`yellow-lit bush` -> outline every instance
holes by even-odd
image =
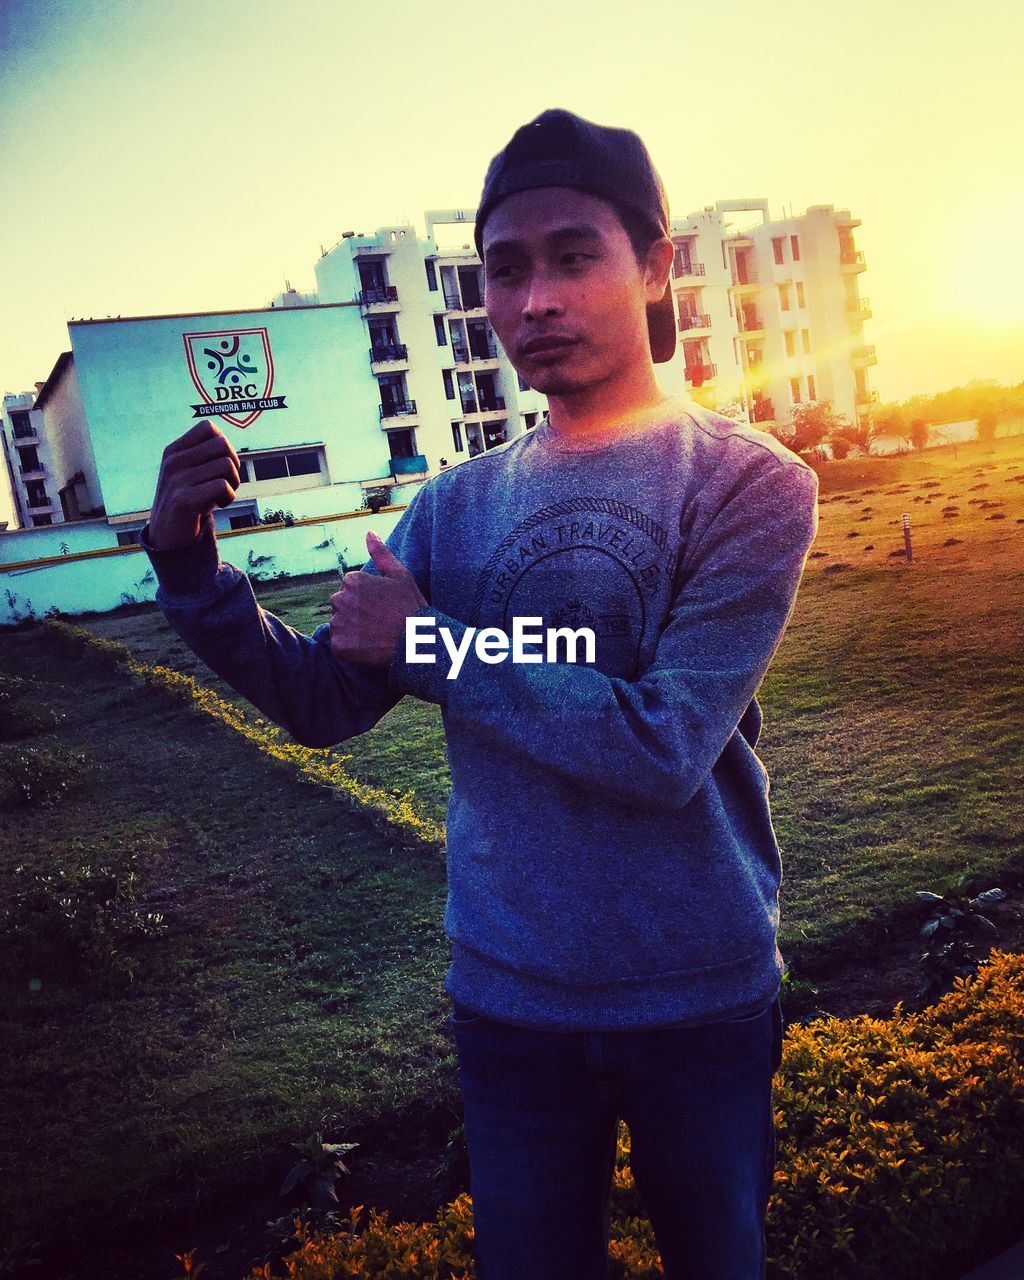
[[[994,951],[974,978],[960,980],[937,1004],[919,1014],[904,1014],[900,1005],[891,1018],[822,1019],[788,1029],[774,1086],[778,1160],[766,1225],[770,1280],[833,1280],[908,1280],[933,1274],[943,1255],[982,1246],[993,1229],[1005,1223],[1024,1189],[1024,956]],[[388,1214],[371,1211],[367,1222],[359,1222],[363,1206],[353,1208],[343,1230],[322,1236],[299,1223],[299,1246],[284,1259],[285,1275],[301,1280],[340,1280],[344,1278],[466,1280],[473,1276],[471,1198],[463,1193],[428,1224],[388,1224]],[[609,1276],[614,1280],[652,1280],[663,1275],[654,1239],[629,1171],[629,1131],[621,1125],[613,1189]],[[264,1280],[276,1273],[268,1266],[251,1271],[245,1280]],[[196,1265],[189,1254],[185,1273],[197,1276]]]

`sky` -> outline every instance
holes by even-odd
[[[285,284],[312,290],[314,261],[344,233],[410,220],[424,233],[423,210],[476,205],[487,163],[520,125],[552,105],[641,134],[665,183],[673,217],[731,197],[766,197],[773,217],[821,203],[848,209],[863,221],[853,234],[868,263],[859,285],[874,311],[864,330],[879,359],[868,375],[885,402],[989,377],[1009,384],[1024,379],[1024,108],[1016,62],[1024,42],[1024,8],[1018,0],[833,2],[736,0],[727,5],[634,0],[629,5],[533,0],[504,4],[396,0],[362,7],[336,0],[0,0],[0,280],[0,391],[23,392],[45,378],[68,343],[68,318],[179,313],[264,306]]]

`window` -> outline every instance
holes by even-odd
[[[786,330],[784,333],[786,356],[793,356],[795,352],[795,348],[794,331]]]
[[[790,385],[792,404],[801,403],[800,377],[790,378]]]
[[[288,474],[286,458],[284,454],[273,454],[260,457],[251,458],[254,479],[258,481],[285,478]]]
[[[789,284],[782,284],[778,286],[781,310],[786,311],[790,310],[790,305]]]
[[[240,484],[246,483],[249,478],[248,470],[246,464],[246,458],[239,453],[239,465],[238,467],[240,479]]]
[[[36,446],[27,446],[18,449],[20,468],[22,472],[36,470],[40,468],[40,463]]]
[[[455,399],[455,390],[451,370],[444,369],[442,372],[446,398],[451,399]]]
[[[461,426],[459,422],[452,422],[451,425],[454,448],[456,452],[463,452],[464,448],[461,430]]]
[[[128,546],[140,544],[140,529],[118,531],[116,535],[118,546]]]
[[[796,286],[797,304],[798,308],[803,308],[805,305],[804,294],[804,286],[802,282],[797,282]]]
[[[32,515],[32,520],[33,526],[37,527],[42,526],[48,526],[52,525],[52,517],[49,513],[44,515]]]
[[[29,506],[38,506],[46,504],[48,500],[44,482],[37,480],[26,483],[26,489]]]
[[[802,332],[803,352],[810,353],[811,349],[810,334],[808,329],[803,329]]]
[[[13,410],[10,414],[14,437],[17,438],[28,436],[32,434],[34,429],[31,422],[29,410]]]
[[[530,390],[529,384],[524,380],[520,374],[517,374],[519,391],[524,392]]]
[[[318,455],[316,451],[308,450],[286,454],[286,458],[289,474],[293,476],[313,474],[319,474],[320,470]]]
[[[532,412],[524,415],[524,425],[527,430],[534,428],[538,417],[537,412]]]
[[[435,314],[433,318],[434,322],[436,339],[438,347],[447,345],[447,337],[444,319],[442,315]]]
[[[816,401],[816,394],[815,379],[814,375],[807,375],[807,392],[809,401]]]
[[[792,257],[794,261],[799,261],[800,257],[799,240],[797,235],[791,235],[790,239],[791,243],[791,247]]]
[[[784,261],[784,253],[783,249],[784,241],[784,237],[773,237],[772,242],[775,264],[782,264]]]
[[[236,529],[256,526],[256,519],[254,513],[250,512],[248,513],[229,516],[229,528]]]
[[[438,287],[435,263],[432,259],[425,259],[425,268],[429,291],[437,291]]]

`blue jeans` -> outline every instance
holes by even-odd
[[[448,1022],[458,1053],[473,1206],[477,1280],[607,1280],[612,1178],[619,1117],[630,1129],[632,1175],[655,1235],[667,1280],[762,1280],[765,1274],[764,1219],[777,1159],[771,1083],[782,1053],[782,1013],[778,998],[758,1014],[703,1026],[592,1033],[530,1030],[486,1017],[454,1001]]]

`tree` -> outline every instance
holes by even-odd
[[[800,453],[818,448],[824,440],[848,433],[852,425],[844,415],[837,413],[831,401],[822,400],[817,402],[795,404],[792,409],[791,416],[792,432],[786,442],[794,452]]]
[[[980,414],[977,421],[977,437],[980,442],[991,445],[994,440],[998,421],[998,414],[994,411],[990,410]]]
[[[844,459],[849,453],[851,447],[851,443],[845,436],[839,435],[831,437],[830,444],[833,458],[840,460]]]
[[[909,433],[909,437],[912,447],[919,451],[923,450],[927,442],[929,434],[929,426],[925,419],[920,417],[915,417],[910,424]]]

